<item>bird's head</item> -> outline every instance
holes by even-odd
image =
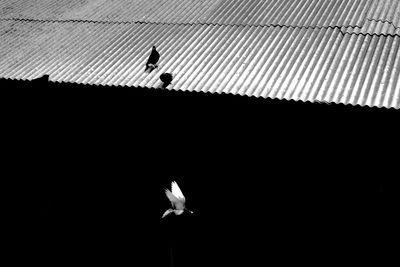
[[[155,50],[157,48],[153,45],[152,49]]]

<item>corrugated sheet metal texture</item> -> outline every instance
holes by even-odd
[[[361,27],[343,27],[342,31],[350,33],[363,34],[390,35],[400,35],[400,0],[374,0],[370,7],[364,22]]]
[[[152,24],[113,24],[72,22],[66,23],[47,23],[12,21],[1,21],[0,26],[1,43],[0,66],[0,76],[8,78],[31,79],[48,72],[52,81],[68,81],[80,83],[111,85],[125,85],[155,88],[160,86],[159,75],[164,72],[171,72],[175,76],[172,84],[168,87],[180,90],[228,93],[252,96],[290,99],[308,101],[315,100],[383,107],[400,108],[400,36],[388,36],[344,34],[338,29],[325,28],[317,29],[278,27]],[[154,43],[161,54],[160,67],[148,75],[144,73],[144,64]]]
[[[5,0],[0,2],[0,18],[22,18],[46,20],[81,20],[104,21],[129,22],[139,22],[178,23],[196,23],[204,20],[215,7],[221,1],[215,0],[121,0],[117,1],[103,0],[27,0]]]
[[[380,0],[284,0],[277,1],[273,0],[158,0],[121,0],[117,1],[103,0],[3,0],[0,4],[0,18],[22,18],[46,20],[81,20],[104,21],[134,22],[171,23],[196,23],[230,25],[261,25],[268,26],[275,25],[321,27],[350,26],[355,27],[362,27],[372,6],[380,6]]]
[[[207,21],[219,24],[264,25],[275,25],[298,26],[316,27],[341,26],[361,26],[365,18],[369,8],[373,0],[357,0],[353,1],[343,0],[328,1],[324,0],[300,0],[296,1],[290,0],[283,0],[279,1],[273,0],[252,0],[248,1],[236,0],[229,0],[227,1],[221,1],[217,8],[211,14]]]
[[[363,26],[362,32],[368,33],[385,34],[395,34],[400,35],[400,0],[380,0],[378,1],[374,1],[367,16],[367,20]]]

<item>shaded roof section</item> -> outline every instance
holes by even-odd
[[[2,36],[0,63],[0,76],[18,79],[33,79],[45,73],[50,74],[50,80],[103,85],[124,85],[153,88],[159,88],[161,84],[159,77],[162,72],[169,72],[174,75],[174,79],[169,87],[181,90],[239,94],[240,95],[309,101],[324,101],[349,104],[400,108],[400,36],[387,36],[344,34],[338,29],[320,29],[240,26],[152,24],[111,24],[70,22],[72,23],[47,23],[12,21],[2,21],[0,29]],[[144,73],[144,65],[154,43],[161,55],[158,69],[149,74]]]
[[[375,10],[383,4],[377,4],[382,0],[337,0],[333,1],[321,0],[249,0],[245,1],[241,0],[129,0],[112,1],[108,0],[91,0],[87,1],[77,0],[3,0],[0,4],[0,17],[5,18],[35,19],[46,20],[81,20],[131,22],[172,23],[196,23],[230,25],[254,25],[267,26],[276,25],[318,27],[328,27],[343,26],[362,27],[368,16],[374,18],[381,16],[385,17],[385,12],[392,12],[385,9],[385,5],[380,15],[372,14],[371,7]],[[399,2],[396,0],[384,0],[388,2]]]

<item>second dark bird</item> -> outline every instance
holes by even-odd
[[[146,67],[145,72],[151,73],[149,72],[153,71],[156,68],[158,67],[157,62],[159,61],[160,55],[156,49],[155,45],[154,47],[153,45],[151,53],[146,64]]]
[[[163,82],[162,87],[165,88],[172,82],[173,78],[172,74],[168,73],[164,73],[160,75],[160,80]]]

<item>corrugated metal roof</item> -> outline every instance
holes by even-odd
[[[110,85],[125,85],[155,88],[160,86],[159,75],[164,72],[173,73],[174,79],[169,88],[181,90],[226,93],[263,97],[309,101],[315,100],[373,106],[400,108],[400,36],[387,36],[352,34],[344,34],[337,28],[309,29],[305,28],[204,25],[144,24],[114,24],[71,22],[67,23],[48,23],[13,21],[0,21],[1,42],[0,67],[0,76],[8,78],[32,79],[48,72],[52,81],[68,81],[82,83]],[[154,43],[161,54],[160,67],[148,75],[144,73],[144,64]]]
[[[164,23],[197,24],[246,25],[273,26],[314,27],[348,27],[349,32],[369,34],[400,34],[400,0],[337,0],[333,1],[323,0],[251,0],[247,1],[235,0],[125,0],[114,1],[96,0],[83,1],[79,0],[5,0],[0,2],[0,19],[69,20],[92,21]]]
[[[122,0],[118,1],[100,0],[5,0],[0,2],[0,77],[31,80],[47,72],[53,81],[68,81],[81,83],[111,85],[124,85],[156,88],[160,86],[159,75],[166,71],[174,74],[174,80],[169,87],[179,90],[213,92],[310,101],[316,100],[341,103],[400,108],[400,1],[396,0],[295,0],[245,0]],[[160,67],[149,75],[144,72],[144,64],[154,43],[161,54]]]
[[[262,25],[266,26],[275,25],[318,27],[351,26],[361,28],[366,19],[371,6],[376,6],[380,0],[295,0],[246,0],[152,0],[121,0],[117,1],[101,0],[82,1],[78,0],[3,0],[0,4],[0,18],[22,18],[46,20],[81,20],[104,21],[172,23],[197,23],[231,25]]]

